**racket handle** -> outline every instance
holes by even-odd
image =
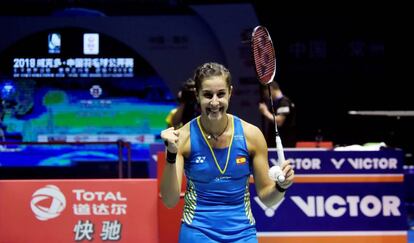
[[[285,181],[285,176],[280,166],[285,159],[283,148],[280,136],[277,136],[275,137],[276,141],[276,146],[278,158],[278,162],[277,165],[272,167],[269,171],[269,176],[275,181],[277,181],[281,183]],[[272,175],[271,176],[271,172],[272,170]]]
[[[284,151],[283,148],[280,136],[276,136],[276,146],[278,158],[278,163],[280,166],[282,162],[285,161]]]

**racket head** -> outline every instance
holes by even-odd
[[[264,26],[258,26],[253,29],[251,40],[251,44],[255,68],[259,81],[262,85],[266,85],[272,82],[275,76],[276,72],[276,58],[274,46],[268,31]]]

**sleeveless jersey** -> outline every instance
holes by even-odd
[[[191,153],[184,163],[184,169],[187,180],[187,184],[180,236],[180,243],[193,242],[257,242],[255,225],[255,221],[251,211],[249,187],[249,178],[252,171],[252,167],[241,122],[238,117],[229,115],[229,122],[233,123],[234,132],[229,147],[217,149],[209,147],[206,137],[202,132],[199,122],[200,116],[190,121],[190,131]]]

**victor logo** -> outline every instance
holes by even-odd
[[[350,195],[343,197],[344,196],[335,195],[327,196],[318,195],[316,196],[307,196],[306,199],[299,196],[291,196],[290,199],[309,217],[324,217],[328,216],[335,217],[341,217],[345,215],[352,217],[360,217],[358,216],[373,217],[381,216],[388,217],[397,217],[401,215],[399,208],[401,201],[397,196],[391,195],[384,195],[380,197],[373,195],[360,196],[356,195]]]
[[[282,198],[279,202],[274,205],[270,207],[268,207],[262,202],[261,201],[258,196],[255,196],[254,199],[256,202],[262,209],[267,217],[273,217],[276,211],[285,199],[286,198]]]
[[[395,158],[342,158],[338,159],[334,158],[331,158],[331,161],[335,168],[339,170],[343,165],[346,161],[347,162],[351,165],[353,169],[366,170],[392,169],[394,170],[398,169],[398,160]]]

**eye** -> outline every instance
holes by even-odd
[[[206,98],[211,99],[213,96],[213,94],[208,92],[205,92],[204,94],[203,92],[203,96]]]
[[[224,91],[222,91],[220,92],[216,95],[220,98],[224,97],[226,94],[226,92]]]

